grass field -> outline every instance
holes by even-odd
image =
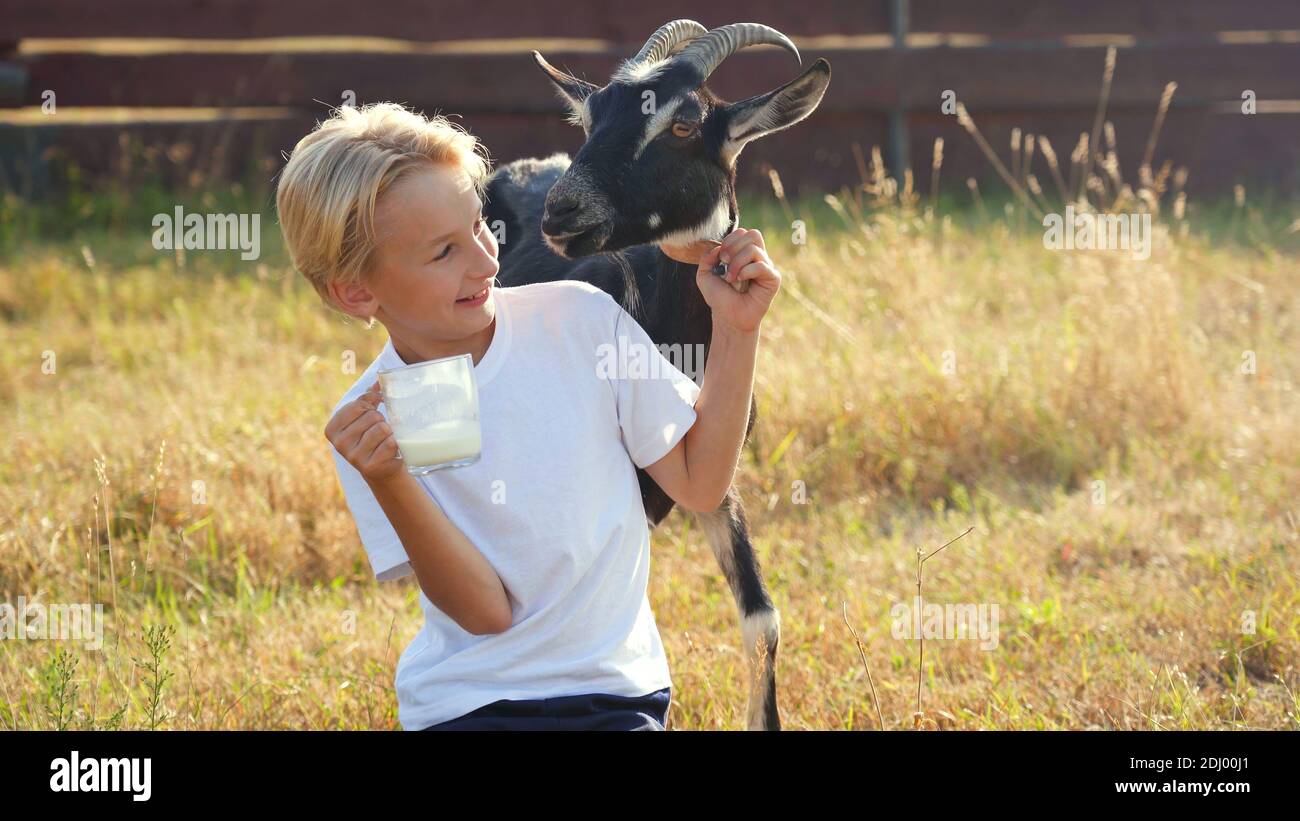
[[[787,729],[876,729],[868,663],[886,729],[915,726],[918,642],[894,636],[891,608],[915,595],[917,554],[975,528],[925,565],[925,601],[997,606],[997,648],[962,638],[924,643],[922,726],[1000,729],[1300,728],[1300,511],[1295,510],[1300,483],[1300,269],[1292,213],[1253,203],[1192,206],[1184,219],[1162,216],[1150,260],[1118,252],[1052,251],[995,203],[941,202],[940,217],[905,204],[781,203],[770,197],[743,204],[746,226],[762,228],[785,282],[763,330],[757,387],[759,417],[738,475],[766,578],[782,615],[778,697]],[[356,376],[343,368],[350,351],[360,372],[383,345],[384,334],[330,314],[285,262],[267,192],[237,189],[180,200],[167,192],[127,189],[77,197],[54,208],[27,208],[10,197],[0,220],[0,408],[17,433],[0,439],[0,589],[3,601],[103,603],[103,647],[68,641],[0,641],[0,726],[19,728],[397,728],[393,665],[421,624],[415,582],[375,583],[338,487],[323,430],[328,411]],[[747,679],[734,606],[706,542],[690,517],[676,511],[654,535],[650,595],[675,679],[671,729],[741,728]],[[191,210],[262,212],[262,259],[244,264],[233,251],[180,256],[151,248],[149,217],[182,202]],[[792,243],[791,217],[807,221],[807,243]]]

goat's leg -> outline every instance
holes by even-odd
[[[714,512],[697,515],[737,605],[749,677],[747,724],[748,730],[780,730],[780,722],[776,696],[775,671],[780,629],[780,618],[764,584],[759,563],[750,540],[749,531],[740,498],[733,485],[721,506]]]

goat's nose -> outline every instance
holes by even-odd
[[[547,202],[544,215],[544,229],[562,229],[565,223],[575,216],[581,207],[581,203],[578,197],[568,194],[563,194]]]
[[[556,198],[549,206],[549,211],[550,215],[556,218],[561,218],[570,215],[580,207],[580,202],[578,198],[571,194],[564,194]]]

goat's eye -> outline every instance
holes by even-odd
[[[671,128],[673,135],[679,138],[687,138],[693,136],[696,132],[698,128],[698,124],[678,121],[673,123]]]

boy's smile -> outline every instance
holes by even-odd
[[[481,291],[474,295],[457,300],[458,305],[464,307],[477,307],[483,305],[487,299],[492,288],[490,281]]]

